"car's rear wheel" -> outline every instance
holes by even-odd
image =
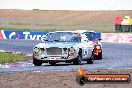
[[[53,66],[56,65],[56,62],[49,62],[49,64]]]
[[[95,57],[93,53],[92,53],[91,57],[87,60],[87,64],[93,64]]]
[[[78,55],[78,56],[73,62],[74,65],[80,65],[81,63],[81,55]]]
[[[33,64],[36,66],[41,66],[42,64],[42,62],[38,60],[34,59],[33,60]]]

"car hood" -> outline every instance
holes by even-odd
[[[39,48],[45,48],[54,47],[65,48],[69,48],[74,46],[75,45],[79,43],[76,42],[52,42],[48,43],[40,43],[36,46]]]
[[[102,47],[102,45],[100,41],[98,40],[92,40],[94,46],[99,45]]]

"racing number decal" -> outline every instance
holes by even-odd
[[[87,43],[83,43],[84,48],[83,46],[84,53],[83,51],[84,58],[85,57],[89,56],[88,55],[88,49],[87,45],[88,47]]]
[[[87,51],[85,49],[84,56],[87,55]]]
[[[82,53],[84,53],[84,57],[88,56],[88,49],[86,48],[84,48],[84,52]]]

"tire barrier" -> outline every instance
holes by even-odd
[[[118,16],[117,16],[113,22],[115,26],[115,31],[118,32],[132,32],[132,20],[129,16],[125,16],[124,20],[122,17]]]

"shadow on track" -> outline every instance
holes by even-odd
[[[75,65],[72,63],[57,63],[54,65],[47,64],[45,65],[41,65],[44,66],[69,66],[70,65],[79,66],[79,65]],[[80,65],[86,65],[88,63],[81,63]]]

